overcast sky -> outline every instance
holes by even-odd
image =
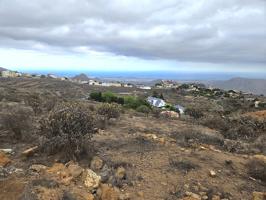
[[[266,0],[143,0],[139,1],[133,0],[38,0],[31,1],[27,0],[0,0],[0,66],[15,69],[33,69],[112,70],[169,70],[196,71],[239,71],[266,72]]]

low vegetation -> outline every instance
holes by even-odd
[[[61,152],[63,156],[67,159],[78,159],[83,153],[87,153],[91,151],[93,146],[90,142],[92,137],[95,132],[95,119],[94,115],[88,108],[88,107],[78,103],[64,103],[54,109],[46,116],[40,121],[41,126],[40,129],[42,135],[45,136],[44,140],[41,145],[43,150],[44,151],[50,154]]]

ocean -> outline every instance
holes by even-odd
[[[41,74],[54,74],[58,76],[63,76],[72,77],[81,73],[85,73],[88,77],[104,79],[130,80],[134,79],[135,80],[141,79],[139,80],[147,80],[147,81],[159,79],[179,80],[183,81],[188,80],[227,80],[235,77],[252,78],[259,78],[266,79],[266,73],[242,73],[244,72],[226,73],[223,72],[221,73],[195,72],[180,72],[158,71],[78,71],[48,70],[36,70],[23,70],[22,72]]]

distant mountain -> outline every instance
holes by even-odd
[[[82,73],[78,75],[77,75],[72,78],[72,80],[81,81],[89,81],[90,80],[88,76],[86,74]]]
[[[8,70],[7,69],[0,67],[0,72],[4,71]]]
[[[211,81],[207,83],[208,85],[219,88],[223,89],[228,90],[232,89],[240,91],[248,92],[259,95],[262,94],[266,95],[266,79],[257,79],[239,78],[232,78],[232,79],[224,81]]]

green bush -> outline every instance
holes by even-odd
[[[92,144],[88,144],[92,137],[95,132],[95,118],[93,114],[88,107],[82,104],[78,103],[64,103],[59,106],[51,111],[48,116],[41,119],[40,124],[40,132],[45,138],[40,145],[42,150],[50,154],[61,153],[64,158],[69,160],[72,159],[76,160],[80,157],[82,153],[89,152],[92,148]]]
[[[171,111],[175,111],[176,113],[177,109],[173,106],[174,105],[168,104],[164,107],[167,109]],[[179,111],[178,110],[178,112],[179,112]]]
[[[104,104],[99,105],[97,109],[97,113],[100,115],[104,116],[107,119],[115,118],[119,118],[120,114],[120,110],[121,110],[119,106],[116,104],[102,103]]]
[[[90,94],[90,98],[96,101],[97,101],[101,102],[102,100],[102,93],[100,92],[91,92]]]
[[[118,97],[113,93],[108,91],[108,92],[103,93],[102,96],[102,101],[105,102],[110,103],[117,102]]]
[[[127,96],[123,99],[125,100],[124,103],[125,107],[135,109],[137,109],[139,106],[144,105],[148,107],[150,107],[150,106],[146,100],[136,97],[131,96]]]
[[[136,110],[137,112],[141,112],[146,114],[150,113],[151,109],[149,107],[145,105],[143,105],[139,106]]]

